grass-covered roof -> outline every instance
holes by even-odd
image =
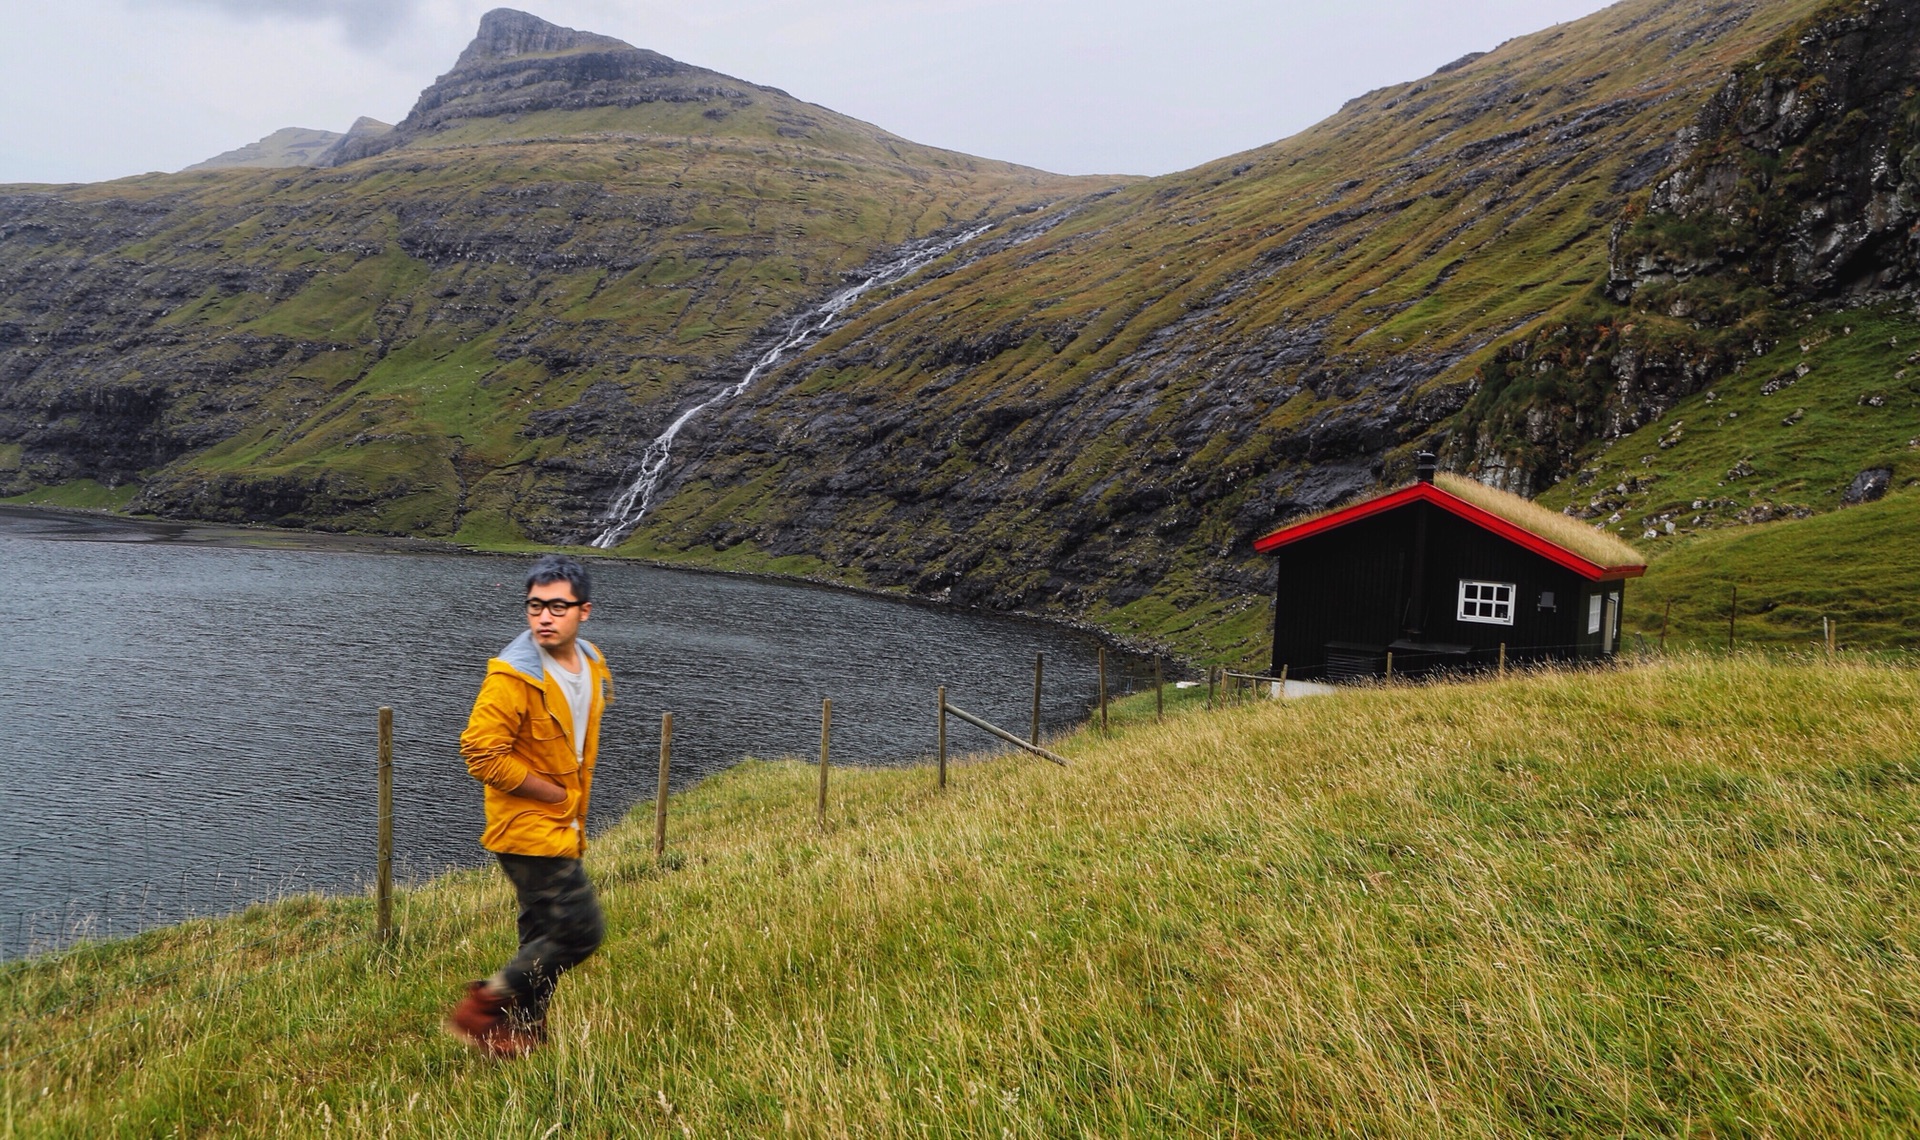
[[[1605,531],[1539,505],[1527,499],[1453,473],[1437,473],[1434,485],[1448,494],[1523,529],[1605,569],[1646,566],[1645,557],[1627,543]],[[1290,521],[1280,530],[1288,532],[1361,505],[1399,493],[1414,485],[1410,482],[1382,491],[1370,492]]]
[[[1644,566],[1647,560],[1638,550],[1609,532],[1541,506],[1525,498],[1454,473],[1437,473],[1435,484],[1450,494],[1545,539],[1603,567]]]

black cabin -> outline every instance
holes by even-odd
[[[1256,550],[1278,558],[1272,669],[1300,679],[1350,680],[1385,674],[1391,657],[1393,674],[1417,675],[1443,669],[1494,665],[1504,645],[1506,660],[1521,662],[1611,657],[1619,642],[1624,580],[1644,574],[1645,560],[1619,539],[1523,499],[1461,477],[1434,474],[1432,457],[1422,454],[1418,481],[1395,491],[1281,528],[1256,541]]]

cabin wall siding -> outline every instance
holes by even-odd
[[[1317,676],[1324,670],[1326,642],[1343,641],[1384,644],[1398,636],[1398,613],[1407,601],[1407,560],[1413,533],[1404,512],[1392,512],[1359,521],[1277,551],[1275,669],[1288,664],[1294,676]]]

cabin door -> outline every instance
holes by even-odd
[[[1605,596],[1601,627],[1603,655],[1610,655],[1614,653],[1618,628],[1620,593],[1611,593]]]

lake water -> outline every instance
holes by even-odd
[[[377,706],[395,709],[395,859],[405,876],[479,863],[480,791],[464,769],[456,744],[488,658],[521,630],[525,560],[174,524],[147,523],[0,507],[0,591],[10,630],[0,641],[0,672],[11,689],[0,725],[10,784],[0,803],[0,959],[55,948],[81,937],[113,936],[290,892],[359,890],[373,868]],[[1096,691],[1096,641],[1068,628],[792,584],[594,561],[594,614],[584,631],[610,658],[619,695],[604,724],[589,830],[601,831],[654,791],[662,712],[674,713],[673,782],[677,789],[748,756],[817,755],[821,697],[832,697],[835,764],[900,764],[928,758],[935,747],[934,693],[1019,733],[1029,723],[1033,655],[1047,654],[1043,721],[1056,728],[1083,719]],[[950,719],[950,739],[958,750],[989,750],[991,739]]]

